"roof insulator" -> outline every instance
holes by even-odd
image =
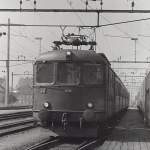
[[[132,10],[132,12],[135,5],[135,2],[133,0],[131,4]]]

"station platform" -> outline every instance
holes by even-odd
[[[101,146],[95,149],[96,150],[150,150],[150,126],[149,128],[145,125],[144,124],[143,118],[142,116],[137,109],[128,109],[127,113],[124,115],[120,122],[114,129],[111,134]]]

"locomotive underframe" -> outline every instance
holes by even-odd
[[[56,133],[60,136],[67,137],[96,137],[99,135],[99,131],[101,123],[97,120],[89,121],[91,122],[86,121],[82,118],[83,112],[65,112],[49,111],[44,110],[40,111],[34,112],[34,116],[38,116],[39,119],[39,113],[42,112],[43,114],[43,116],[48,117],[43,119],[42,121],[43,117],[41,117],[39,121],[42,126],[48,128]],[[97,112],[95,113],[98,119],[102,121],[105,117],[105,112]],[[68,115],[65,119],[64,114],[68,114]],[[103,130],[102,127],[101,129]]]
[[[56,133],[60,136],[67,137],[98,137],[98,136],[103,138],[106,136],[108,129],[108,128],[112,128],[114,126],[114,122],[124,114],[121,112],[125,112],[126,109],[123,110],[119,112],[121,113],[116,113],[112,116],[108,118],[106,118],[106,113],[104,112],[95,113],[99,116],[99,121],[95,121],[97,120],[90,122],[83,120],[85,119],[80,120],[79,118],[83,118],[82,117],[83,112],[73,113],[74,112],[64,112],[48,111],[44,111],[42,112],[47,113],[50,115],[45,115],[45,114],[43,115],[48,117],[44,119],[46,120],[39,120],[41,125],[44,127],[48,128]],[[63,115],[66,113],[69,114],[70,117],[66,118],[64,117],[63,119]],[[68,119],[70,118],[74,118],[71,116],[75,116],[76,120],[77,121],[72,121]],[[39,114],[39,111],[38,111],[34,113],[34,116]]]

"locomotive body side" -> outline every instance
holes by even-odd
[[[137,102],[137,106],[140,112],[142,112],[144,118],[144,122],[149,126],[150,126],[150,91],[149,93],[150,85],[150,71],[146,76],[144,80],[143,81],[143,82],[140,87],[138,93],[136,97]]]
[[[137,106],[140,112],[143,112],[141,113],[145,114],[145,89],[146,83],[145,85],[145,80],[143,80],[143,83],[142,83],[136,96]]]
[[[117,113],[121,111],[127,110],[127,109],[129,105],[129,94],[126,88],[120,79],[116,74],[115,76],[115,103],[114,101],[115,107],[115,113]]]
[[[150,72],[149,72],[145,79],[145,90],[144,88],[145,95],[145,99],[144,96],[142,100],[143,112],[145,109],[144,115],[146,124],[149,126],[150,126]]]

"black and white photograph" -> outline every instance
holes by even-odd
[[[150,150],[150,1],[146,0],[0,0],[0,150]]]

